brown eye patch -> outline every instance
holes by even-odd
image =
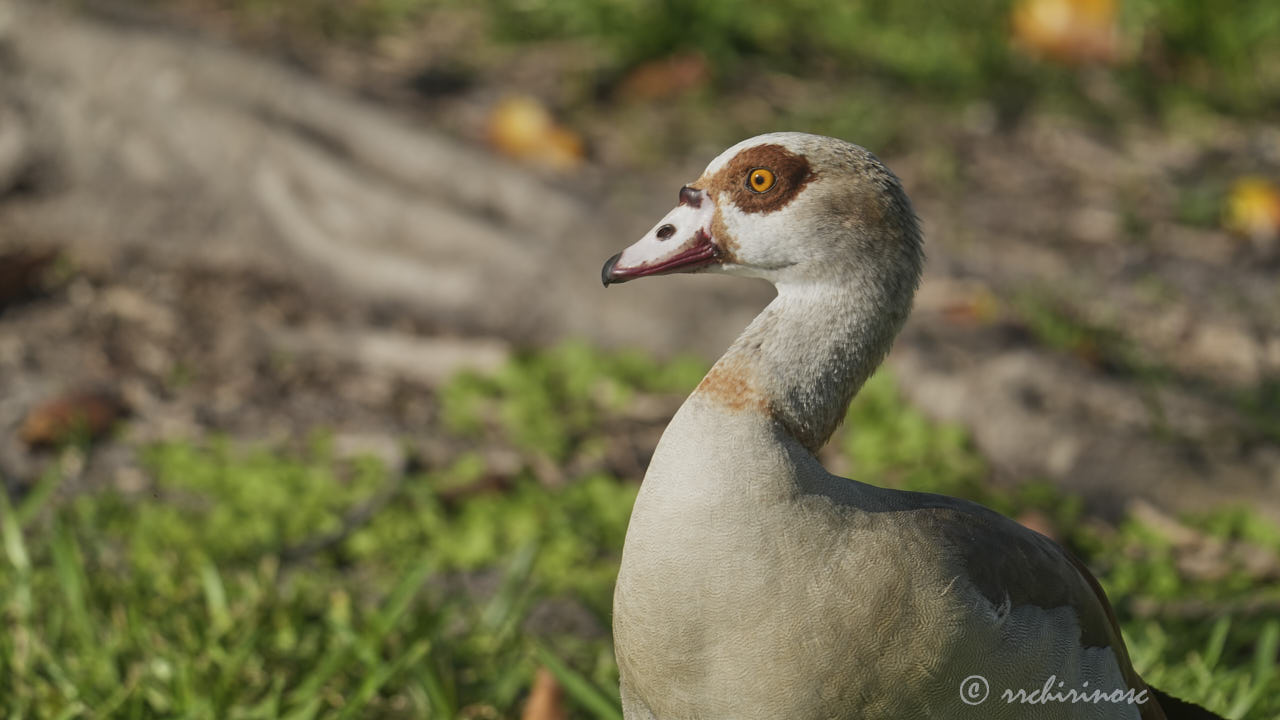
[[[725,192],[736,207],[746,213],[769,213],[785,207],[815,175],[807,159],[777,144],[765,144],[743,150],[712,176],[700,179],[696,185],[718,199]]]

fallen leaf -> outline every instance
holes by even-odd
[[[1121,59],[1115,0],[1020,0],[1013,9],[1011,20],[1014,41],[1035,55],[1062,63],[1117,62]]]
[[[564,720],[567,716],[563,700],[563,691],[553,674],[546,667],[540,667],[536,672],[532,687],[522,715],[522,720]]]
[[[60,255],[54,250],[23,248],[0,253],[0,308],[10,303],[25,299],[37,294],[43,289],[48,271]]]
[[[112,393],[101,391],[77,391],[60,396],[35,407],[28,414],[21,425],[19,437],[30,447],[36,448],[59,446],[78,439],[95,440],[106,434],[118,420],[125,416],[127,410],[121,399]]]
[[[705,57],[697,53],[673,56],[641,64],[628,73],[618,86],[618,94],[624,101],[642,102],[670,98],[704,85],[709,77],[709,67]]]
[[[1227,229],[1256,241],[1271,242],[1280,237],[1280,188],[1267,180],[1259,177],[1244,177],[1236,181],[1227,196],[1224,221]]]
[[[999,299],[988,288],[980,288],[962,297],[956,298],[945,304],[942,308],[942,313],[946,320],[955,324],[970,324],[985,325],[997,321],[1002,313]]]
[[[467,499],[485,495],[501,494],[511,490],[515,485],[512,477],[494,473],[485,475],[473,481],[460,485],[455,485],[437,489],[436,496],[443,506],[450,509],[455,508]]]
[[[584,144],[577,134],[559,125],[545,106],[535,98],[524,96],[512,96],[501,101],[490,114],[488,126],[489,141],[500,152],[523,161],[560,171],[570,170],[581,165],[584,155]]]

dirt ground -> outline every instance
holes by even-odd
[[[87,453],[85,481],[127,483],[138,476],[134,449],[151,440],[218,433],[253,441],[291,442],[318,426],[333,430],[340,446],[404,462],[400,440],[431,446],[435,388],[458,367],[492,368],[516,348],[581,336],[599,344],[715,356],[769,298],[769,288],[716,276],[672,277],[603,291],[598,281],[601,262],[647,229],[718,146],[636,170],[602,149],[579,173],[552,176],[497,156],[459,129],[516,78],[496,74],[488,84],[426,104],[403,89],[413,79],[393,68],[375,75],[305,71],[180,24],[112,12],[70,12],[38,2],[0,1],[0,474],[18,487],[31,483],[54,454],[41,444],[40,424],[78,404],[125,422]],[[884,158],[906,184],[926,227],[930,263],[913,318],[889,361],[906,396],[933,417],[964,424],[1003,482],[1045,477],[1083,495],[1102,513],[1137,497],[1174,510],[1244,502],[1280,519],[1280,246],[1234,236],[1183,211],[1203,182],[1248,173],[1280,174],[1280,129],[1217,120],[1193,134],[1138,124],[1106,133],[1057,116],[1032,116],[1013,128],[997,128],[978,112],[941,125],[928,143]],[[624,143],[604,124],[591,129],[597,148]]]

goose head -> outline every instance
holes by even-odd
[[[919,278],[923,257],[921,237],[911,205],[897,178],[870,151],[835,138],[799,133],[772,133],[744,140],[716,157],[697,180],[679,189],[679,203],[640,240],[608,260],[601,271],[605,286],[647,276],[683,272],[713,272],[767,279],[777,286],[823,284],[851,285],[862,279],[904,295],[907,308]]]

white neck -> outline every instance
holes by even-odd
[[[840,424],[855,393],[880,363],[909,312],[911,288],[899,288],[866,276],[845,282],[779,283],[777,297],[762,311],[722,357],[695,393],[723,403],[747,405],[730,393],[757,395],[756,410],[768,413],[802,445],[815,454]],[[715,381],[729,374],[741,379],[727,387]]]

